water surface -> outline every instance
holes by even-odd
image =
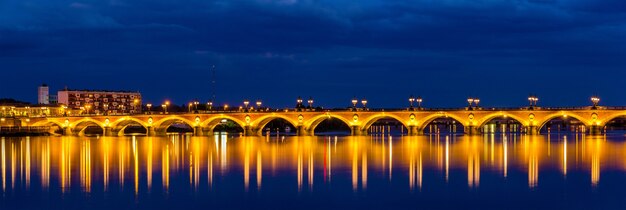
[[[171,209],[177,208],[194,209],[356,209],[394,208],[399,209],[545,209],[559,208],[580,209],[626,209],[626,146],[625,135],[589,136],[577,134],[557,134],[536,136],[505,134],[479,136],[426,136],[294,137],[230,137],[226,135],[203,137],[176,135],[165,137],[25,137],[1,139],[0,164],[1,193],[0,206],[4,209]]]

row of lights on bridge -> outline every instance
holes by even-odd
[[[314,101],[311,96],[307,101],[308,106],[303,106],[304,100],[299,96],[296,101],[296,110],[300,111],[307,110],[311,110],[315,109],[313,106]],[[422,110],[422,105],[423,99],[421,96],[415,97],[412,95],[408,98],[409,104],[409,110],[416,110],[416,107],[414,107],[414,103],[417,103],[417,110]],[[474,109],[479,108],[480,98],[470,97],[467,100],[469,109]],[[532,109],[537,106],[539,99],[536,95],[532,95],[528,97],[529,107]],[[240,107],[240,110],[245,111],[250,111],[255,108],[250,106],[250,100],[246,99],[243,102],[244,107]],[[189,103],[189,110],[191,113],[191,107],[194,106],[194,109],[197,113],[200,102],[198,100]],[[355,96],[351,101],[353,110],[357,110],[359,102],[359,98],[358,100]],[[593,108],[597,108],[600,98],[596,96],[592,96],[591,100],[593,104]],[[167,113],[167,109],[170,105],[170,101],[165,101],[161,106],[164,112]],[[367,110],[367,99],[363,98],[360,101],[364,110]],[[255,104],[257,110],[261,110],[262,102],[261,100],[257,100]],[[207,104],[207,109],[211,111],[213,107],[213,102],[209,101]],[[151,113],[152,104],[150,103],[145,105]],[[229,106],[227,103],[223,105],[224,110],[228,110]]]

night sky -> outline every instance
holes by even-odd
[[[626,105],[626,0],[419,0],[415,1],[383,0],[344,1],[340,0],[258,0],[254,1],[232,0],[215,1],[201,0],[104,0],[83,1],[46,0],[0,0],[0,96],[36,102],[36,87],[45,82],[55,91],[63,88],[82,89],[138,90],[144,94],[144,102],[160,103],[167,99],[180,105],[196,98],[206,102],[211,96],[211,66],[215,64],[217,73],[216,104],[240,105],[244,98],[263,100],[265,105],[280,107],[294,106],[296,97],[314,97],[317,105],[328,107],[348,107],[353,96],[366,97],[371,107],[407,107],[409,94],[422,95],[426,107],[462,107],[468,96],[480,97],[483,106],[525,106],[530,92],[538,95],[542,106],[575,106],[590,105],[589,96],[600,95],[603,105]]]

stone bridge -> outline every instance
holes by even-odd
[[[351,128],[352,135],[367,135],[370,127],[380,119],[395,119],[405,126],[409,135],[417,135],[422,134],[429,124],[436,119],[451,118],[462,124],[466,134],[480,134],[482,126],[496,118],[505,118],[515,120],[524,127],[524,131],[529,134],[538,134],[540,129],[550,120],[562,117],[573,118],[584,124],[585,130],[592,134],[597,134],[601,132],[607,122],[619,117],[626,116],[626,109],[610,109],[599,107],[597,108],[547,109],[531,109],[527,108],[511,109],[461,109],[439,110],[435,109],[423,110],[382,110],[302,111],[264,112],[225,112],[170,114],[151,114],[120,116],[116,115],[105,116],[101,115],[93,116],[64,116],[21,119],[23,126],[49,126],[56,125],[64,129],[64,135],[82,135],[88,126],[98,126],[104,129],[103,135],[110,136],[116,136],[123,135],[125,128],[130,125],[140,125],[147,129],[147,135],[164,135],[168,127],[175,123],[185,123],[194,129],[194,135],[205,135],[212,134],[214,128],[225,119],[230,120],[242,127],[246,136],[262,135],[263,129],[270,121],[277,119],[283,119],[297,128],[297,134],[302,136],[315,135],[314,130],[322,121],[332,118],[340,120]]]

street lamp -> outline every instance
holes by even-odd
[[[198,113],[198,109],[199,101],[195,100],[193,103],[194,105],[195,113]]]
[[[212,110],[213,102],[212,101],[208,101],[207,103],[207,107],[210,112]]]
[[[358,98],[357,100],[356,97],[354,97],[351,102],[352,102],[354,110],[355,109],[356,111],[356,106],[358,102]]]
[[[62,105],[61,108],[62,108],[63,116],[67,116],[67,108],[69,108],[65,105]]]
[[[134,99],[133,102],[133,108],[135,112],[138,110],[139,99],[138,101],[138,99]]]
[[[260,110],[261,110],[262,101],[261,100],[257,100],[256,103],[257,109]]]
[[[90,114],[89,110],[91,107],[92,106],[88,104],[88,105],[85,106],[85,108],[88,116]]]
[[[147,104],[146,105],[147,109],[148,107],[148,114],[151,114],[151,109],[152,105],[153,104],[149,103]]]
[[[594,97],[591,97],[591,100],[593,104],[593,108],[596,109],[600,100],[600,98],[596,96],[592,96]]]
[[[303,101],[301,97],[299,96],[298,95],[297,102],[297,106],[296,107],[298,110],[302,108],[302,103]]]
[[[104,115],[108,115],[108,106],[110,105],[106,104],[103,104],[104,110]]]
[[[313,107],[313,105],[314,101],[312,97],[311,96],[308,100],[308,108],[312,109]]]
[[[163,113],[166,114],[167,114],[167,104],[162,104]]]
[[[474,98],[474,102],[477,109],[479,106],[480,99],[476,98],[475,100]]]
[[[410,110],[413,110],[413,104],[415,100],[414,96],[412,95],[411,94],[409,98],[410,106]]]
[[[422,96],[418,96],[416,100],[418,104],[418,109],[422,110],[421,109],[421,104],[423,100],[421,97]]]
[[[472,105],[475,99],[470,97],[467,99],[468,105],[468,106],[471,110],[472,106]]]
[[[528,98],[530,105],[530,107],[531,109],[535,107],[537,104],[538,99],[539,101],[538,97],[537,97],[533,95],[529,96]]]
[[[362,99],[361,102],[363,106],[364,109],[366,109],[366,105],[368,101],[366,99]]]
[[[243,101],[246,111],[248,108],[249,103],[250,103],[248,99],[246,99]]]
[[[224,110],[227,111],[229,107],[229,105],[227,104],[224,105]]]

